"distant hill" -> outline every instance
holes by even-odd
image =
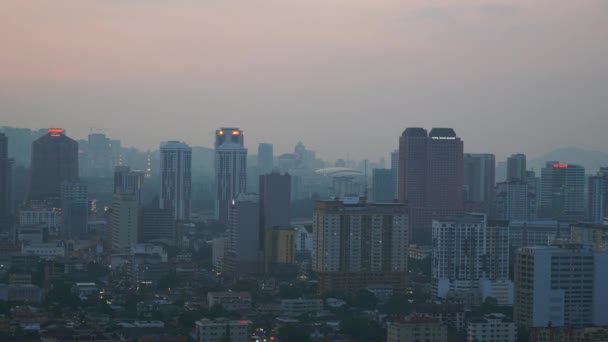
[[[554,150],[534,159],[528,160],[527,165],[527,169],[534,169],[539,177],[540,175],[540,169],[545,166],[546,161],[558,161],[564,163],[576,164],[584,167],[587,174],[594,174],[598,171],[600,167],[604,167],[608,166],[608,153],[597,151],[587,150],[575,147],[568,147]]]

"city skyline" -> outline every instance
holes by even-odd
[[[201,134],[201,127],[243,127],[252,147],[261,142],[273,142],[277,153],[285,152],[300,139],[325,159],[366,158],[387,154],[397,146],[395,138],[403,127],[452,127],[464,137],[470,153],[489,152],[500,158],[520,151],[532,157],[558,147],[576,146],[600,151],[608,148],[608,139],[601,131],[608,123],[608,103],[603,95],[606,86],[608,46],[595,43],[606,38],[605,3],[597,0],[557,3],[548,0],[499,2],[480,0],[467,0],[452,4],[423,1],[292,1],[260,0],[247,5],[233,3],[113,1],[84,4],[73,0],[7,2],[0,4],[0,19],[4,23],[0,38],[6,42],[0,60],[0,109],[4,124],[16,126],[65,127],[71,136],[83,138],[92,126],[122,140],[125,145],[146,149],[156,147],[159,141],[182,140],[193,146],[212,146],[212,134]],[[350,128],[336,140],[335,129],[346,120]],[[372,131],[383,132],[370,141],[358,138]],[[145,124],[145,134],[133,134],[132,126]]]

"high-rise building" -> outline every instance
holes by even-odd
[[[261,264],[261,255],[259,250],[260,242],[260,233],[259,224],[260,208],[259,199],[256,194],[246,194],[242,193],[234,200],[233,200],[229,209],[229,220],[227,232],[228,236],[228,243],[224,261],[224,270],[229,274],[235,276],[259,273]]]
[[[396,150],[392,152],[391,153],[390,159],[391,163],[391,172],[393,173],[394,191],[393,198],[395,199],[399,198],[399,187],[398,189],[399,181],[398,183],[399,175],[399,150]]]
[[[78,158],[78,143],[74,140],[66,136],[64,130],[60,128],[49,128],[47,134],[34,141],[32,145],[31,176],[31,182],[29,194],[29,200],[59,200],[61,192],[61,185],[63,181],[74,181],[79,179]]]
[[[146,207],[141,209],[140,216],[140,223],[141,225],[139,242],[149,242],[153,240],[161,239],[172,242],[175,242],[175,221],[173,216],[174,212],[172,209],[163,209],[152,207]]]
[[[596,175],[589,177],[588,186],[588,221],[595,223],[602,223],[608,216],[608,167],[600,169]]]
[[[161,144],[160,148],[161,156],[161,180],[160,203],[160,209],[173,209],[173,216],[175,220],[189,220],[191,211],[191,183],[192,150],[187,144],[177,141],[170,141]]]
[[[495,156],[492,154],[464,154],[464,161],[463,174],[464,176],[463,183],[465,194],[465,201],[479,204],[485,214],[490,214],[494,199],[495,173]]]
[[[481,280],[505,281],[509,279],[509,230],[508,221],[488,221],[486,214],[465,214],[456,217],[438,220],[433,220],[432,235],[433,239],[432,276],[435,293],[438,297],[445,298],[454,293],[460,293],[478,295]],[[507,295],[504,300],[508,302],[512,298]]]
[[[87,233],[88,215],[88,198],[87,183],[80,181],[63,181],[61,189],[61,201],[63,224],[63,234],[65,237],[74,238],[81,237]]]
[[[259,235],[260,251],[264,251],[265,230],[273,228],[285,229],[290,227],[290,202],[291,194],[290,190],[291,182],[289,174],[281,174],[277,172],[259,176],[259,206],[260,210],[259,217],[259,227],[260,231]]]
[[[507,177],[506,181],[526,182],[526,154],[514,154],[507,158]]]
[[[570,241],[577,244],[581,244],[586,246],[590,246],[594,251],[608,253],[608,225],[604,224],[588,223],[576,223],[570,225]]]
[[[272,172],[274,166],[273,161],[273,145],[266,143],[260,143],[258,147],[257,163],[258,173],[259,176]]]
[[[115,166],[112,153],[112,147],[111,140],[107,138],[105,134],[101,133],[93,133],[88,135],[88,168],[87,173],[88,177],[101,178],[111,177],[113,167]]]
[[[141,206],[141,196],[144,179],[144,173],[137,171],[132,171],[129,166],[121,165],[115,167],[114,172],[114,193],[130,193],[136,196],[138,202]]]
[[[110,221],[111,237],[111,244],[113,251],[122,252],[129,250],[130,246],[138,242],[139,220],[139,206],[137,197],[130,193],[115,193],[113,196],[111,217]]]
[[[215,167],[215,218],[221,222],[228,223],[228,215],[232,201],[236,199],[239,194],[246,192],[247,149],[244,146],[244,138],[243,131],[236,128],[222,128],[215,131],[215,157],[214,161]]]
[[[406,205],[401,203],[366,203],[364,198],[344,198],[340,201],[316,201],[313,213],[313,245],[312,270],[320,274],[320,291],[324,292],[333,287],[353,291],[357,287],[375,284],[379,281],[386,285],[403,286],[399,277],[407,271],[408,217]]]
[[[8,139],[4,133],[0,133],[0,231],[6,225],[8,224],[8,219],[13,213],[14,202],[13,193],[13,159],[10,159],[8,155]]]
[[[584,195],[585,189],[585,171],[582,166],[564,163],[554,162],[548,162],[541,172],[540,217],[547,219],[556,219],[570,222],[575,221],[580,221],[585,219],[585,200]]]
[[[516,253],[514,272],[515,293],[514,312],[515,322],[527,328],[540,327],[579,327],[591,325],[602,326],[608,324],[608,312],[605,307],[608,302],[608,293],[605,289],[608,285],[608,254],[603,252],[596,252],[585,246],[572,244],[558,246],[526,247],[518,249]]]
[[[264,273],[284,274],[289,273],[288,268],[294,265],[296,249],[296,231],[291,228],[276,228],[265,229],[264,256]]]
[[[395,179],[393,170],[389,169],[372,169],[372,197],[374,202],[393,202],[395,199],[395,185],[394,183]]]
[[[523,182],[513,181],[505,181],[496,184],[494,210],[494,214],[496,218],[507,220],[519,220],[526,221],[534,218],[536,213],[536,194],[530,190],[529,184]]]
[[[433,128],[428,135],[426,130],[422,128],[407,128],[400,137],[399,154],[399,201],[408,203],[410,210],[411,237],[414,242],[421,243],[429,243],[431,239],[431,222],[433,218],[450,216],[459,213],[463,208],[463,143],[452,128]]]

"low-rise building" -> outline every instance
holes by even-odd
[[[250,310],[252,306],[251,294],[248,292],[227,291],[223,292],[208,292],[207,296],[208,306],[210,308],[216,305],[221,305],[225,309],[231,311],[243,311]]]
[[[469,321],[467,328],[467,342],[474,342],[481,341],[488,342],[517,342],[517,326],[513,321],[507,320],[505,315],[501,314],[490,314],[484,316],[484,318]]]
[[[289,299],[281,300],[281,309],[284,316],[296,317],[308,313],[322,311],[323,309],[323,303],[322,299],[310,299],[301,298],[297,299]]]
[[[0,300],[7,301],[21,302],[37,304],[42,302],[42,289],[37,286],[29,284],[25,285],[18,285],[14,284],[8,285],[4,284],[0,284]]]
[[[25,245],[22,246],[22,254],[28,254],[37,255],[44,259],[63,257],[65,256],[65,245],[60,242],[51,242],[47,243],[41,243]]]
[[[81,298],[86,298],[90,296],[95,296],[99,294],[99,289],[96,283],[77,283],[73,286],[72,291],[75,293]]]
[[[429,317],[441,323],[460,331],[465,328],[465,312],[464,305],[460,304],[442,303],[425,303],[416,306],[415,311],[417,314]]]
[[[387,342],[448,342],[448,330],[447,326],[436,321],[431,318],[423,316],[410,316],[399,320],[388,323],[387,332]]]
[[[578,328],[564,327],[560,328],[552,327],[545,327],[543,328],[530,328],[529,331],[530,336],[529,341],[532,342],[546,342],[550,341],[569,342],[578,342],[582,341],[595,342],[601,342],[608,341],[608,327],[590,327]]]
[[[203,319],[195,322],[195,342],[222,342],[228,340],[232,342],[249,342],[249,329],[250,321],[242,320],[238,321],[232,320],[215,320]]]

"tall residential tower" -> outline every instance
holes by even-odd
[[[173,209],[175,220],[189,220],[191,211],[191,170],[192,150],[187,144],[177,141],[171,141],[161,144],[160,151],[161,149],[161,182],[160,205],[160,209]]]
[[[247,150],[244,146],[244,138],[243,131],[236,128],[222,128],[215,131],[215,158],[214,162],[215,166],[215,216],[217,220],[224,223],[228,223],[228,215],[232,201],[236,199],[240,193],[246,193],[246,172]]]

